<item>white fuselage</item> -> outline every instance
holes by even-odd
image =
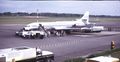
[[[74,25],[80,26],[84,26],[86,25],[82,22],[74,21],[58,21],[54,22],[36,22],[28,24],[25,28],[25,29],[29,29],[27,30],[34,28],[38,28],[39,26],[40,23],[43,27],[44,25],[44,28],[48,29],[58,27],[62,28],[67,27],[72,27]]]
[[[95,25],[94,24],[89,22],[89,12],[86,12],[83,16],[82,18],[78,19],[77,19],[74,21],[63,21],[49,22],[36,22],[28,24],[26,27],[23,27],[27,30],[28,30],[32,29],[37,28],[41,25],[46,29],[52,29],[52,28],[56,30],[72,30],[77,28],[80,29],[88,30],[93,31],[102,31],[103,29],[104,28],[100,26],[94,26]],[[93,26],[95,27],[93,29]],[[89,27],[89,25],[90,25],[90,26]],[[92,25],[92,26],[91,27],[91,25]]]
[[[44,28],[48,29],[52,28],[57,29],[57,28],[62,29],[66,29],[71,27],[75,25],[78,26],[84,26],[88,24],[89,24],[89,13],[90,12],[86,11],[82,18],[78,19],[77,19],[74,21],[63,21],[49,22],[36,22],[28,24],[26,27],[23,27],[28,30],[34,28],[38,28],[39,26],[40,23],[43,27],[44,25]]]
[[[57,21],[55,22],[43,22],[39,23],[42,24],[44,26],[70,26],[70,27],[75,24],[78,24],[82,26],[85,25],[83,22],[69,21]]]

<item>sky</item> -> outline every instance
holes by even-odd
[[[36,12],[38,8],[38,12],[43,13],[47,12],[54,13],[67,13],[78,14],[82,14],[86,12],[87,11],[89,11],[91,15],[107,15],[116,16],[120,16],[120,1],[11,1],[7,0],[9,1],[1,1],[0,4],[0,12],[27,12],[31,13],[32,12]]]

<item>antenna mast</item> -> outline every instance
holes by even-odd
[[[38,17],[39,19],[38,15],[38,11],[39,11],[37,8],[37,15],[36,19],[37,17],[37,23],[38,21]]]

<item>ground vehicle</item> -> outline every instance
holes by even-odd
[[[43,51],[38,48],[32,48],[24,46],[20,47],[13,48],[1,49],[0,52],[0,60],[1,58],[0,62],[13,62],[11,61],[15,62],[13,61],[20,62],[31,62],[42,61],[40,62],[44,61],[48,62],[48,61],[52,62],[50,61],[54,60],[54,54],[52,52],[48,51]]]
[[[36,28],[28,30],[22,29],[21,30],[16,32],[16,35],[24,38],[34,38],[32,39],[37,38],[43,39],[45,35],[45,32],[42,30],[38,28]]]
[[[102,26],[95,26],[91,27],[85,27],[81,28],[81,32],[89,33],[90,32],[100,32],[104,30],[104,27]]]

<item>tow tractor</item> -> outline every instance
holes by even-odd
[[[24,46],[21,47],[11,48],[4,49],[0,49],[0,62],[52,62],[54,59],[54,54],[52,52],[48,51],[42,51],[41,49],[37,48],[32,48]]]
[[[38,28],[28,29],[26,29],[24,28],[16,32],[16,35],[21,37],[24,38],[33,38],[31,39],[38,38],[42,39],[46,36],[45,35],[49,33],[46,33],[45,28],[44,30],[43,26],[40,25]]]
[[[21,37],[24,38],[34,38],[32,39],[37,38],[43,39],[45,35],[44,31],[42,31],[38,29],[33,29],[27,30],[21,29],[21,30],[16,32],[16,35]]]

